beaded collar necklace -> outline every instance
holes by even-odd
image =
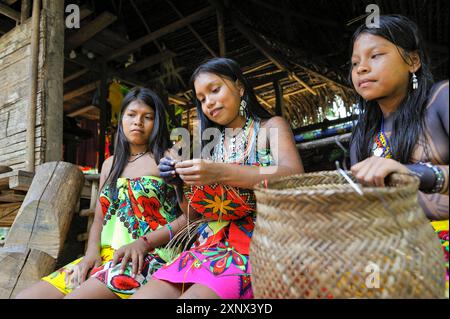
[[[243,128],[235,135],[231,137],[230,141],[231,145],[231,156],[228,156],[228,162],[237,163],[238,161],[238,152],[236,144],[238,135],[241,135],[241,144],[240,155],[245,157],[243,158],[245,163],[245,158],[248,154],[247,153],[248,141],[250,128],[252,127],[254,122],[252,118],[248,117]],[[225,128],[221,135],[220,145],[218,150],[219,154],[218,158],[220,158],[221,162],[225,164],[225,153],[224,148],[225,150]]]

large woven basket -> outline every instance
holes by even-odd
[[[442,249],[438,239],[417,200],[418,180],[414,177],[406,175],[391,175],[386,188],[362,188],[363,195],[358,194],[338,172],[319,172],[287,177],[271,182],[265,187],[261,183],[255,190],[257,201],[257,219],[250,249],[250,258],[252,266],[252,284],[256,298],[445,298],[445,272]]]

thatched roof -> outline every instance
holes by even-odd
[[[366,5],[373,3],[379,5],[382,14],[399,13],[408,16],[417,22],[424,35],[431,53],[436,79],[448,78],[448,20],[449,2],[445,0],[343,0],[339,1],[317,0],[296,1],[292,0],[250,0],[242,1],[210,0],[185,1],[169,0],[125,0],[97,1],[79,0],[82,11],[81,29],[66,29],[66,48],[73,48],[72,59],[68,49],[66,53],[64,92],[65,96],[64,107],[66,115],[81,111],[81,116],[99,116],[95,113],[83,112],[83,108],[91,105],[94,91],[99,85],[101,62],[107,61],[106,67],[110,77],[118,78],[129,84],[141,84],[164,89],[170,98],[170,103],[192,108],[188,83],[191,73],[200,62],[215,55],[220,55],[220,26],[216,10],[222,10],[226,56],[238,61],[255,87],[257,95],[264,106],[275,113],[276,95],[274,81],[279,83],[284,97],[284,113],[295,128],[320,121],[319,106],[324,115],[338,95],[348,108],[354,100],[354,94],[347,84],[349,41],[354,29],[363,22]],[[19,2],[12,1],[11,8],[20,10]],[[358,17],[362,18],[352,24],[348,23]],[[89,36],[85,36],[94,28],[96,32]],[[86,37],[80,41],[80,33]],[[125,68],[127,60],[131,66]],[[8,18],[0,16],[0,21]]]

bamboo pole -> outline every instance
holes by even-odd
[[[31,73],[30,77],[31,81],[30,90],[30,100],[28,112],[27,133],[26,141],[27,159],[27,163],[26,168],[28,172],[35,172],[35,134],[36,118],[37,98],[38,76],[39,43],[40,23],[40,0],[33,0],[32,24],[31,45]]]

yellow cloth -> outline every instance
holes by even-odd
[[[75,265],[79,263],[83,258],[79,258],[47,276],[40,279],[51,284],[52,285],[65,295],[66,295],[72,292],[74,288],[67,285],[66,282],[67,273],[64,271],[71,269]],[[102,260],[102,265],[103,265],[112,260],[114,251],[111,247],[105,247],[101,249],[100,255]],[[113,291],[116,295],[122,299],[130,298],[130,296],[125,294],[121,294]]]

